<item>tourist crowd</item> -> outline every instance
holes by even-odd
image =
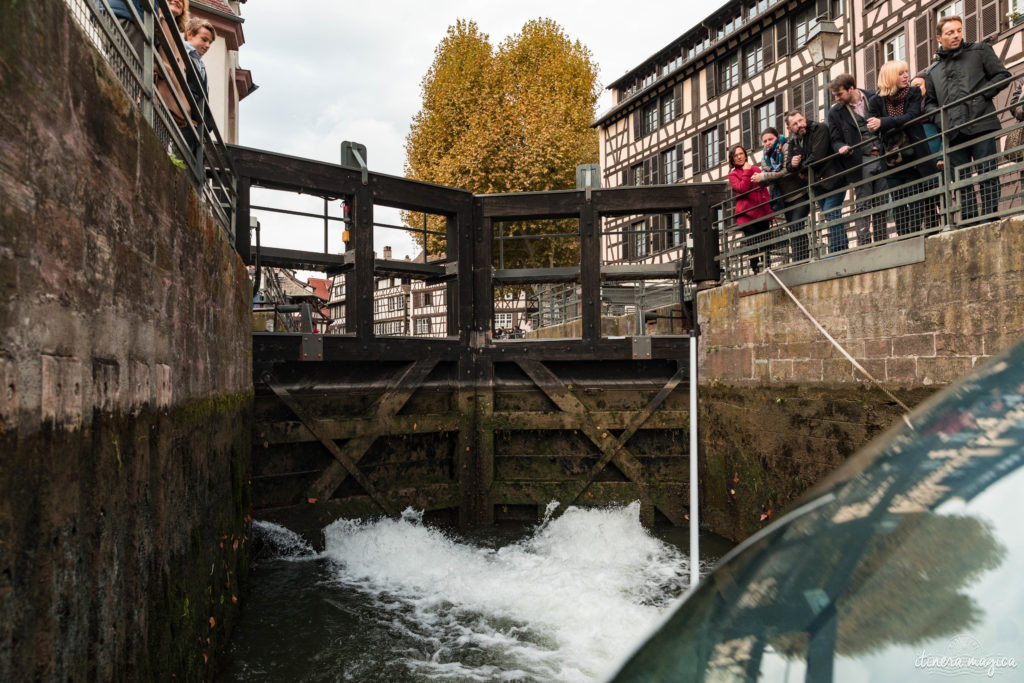
[[[848,228],[840,219],[843,200],[852,187],[855,197],[855,234],[859,246],[890,238],[886,209],[891,205],[896,234],[902,236],[939,224],[938,195],[915,200],[914,196],[938,187],[943,168],[938,124],[944,120],[950,175],[962,180],[977,173],[981,208],[972,183],[959,188],[960,226],[970,225],[976,217],[997,212],[1000,193],[998,177],[985,177],[997,166],[997,148],[992,132],[1001,129],[992,98],[1010,83],[1011,75],[988,44],[963,41],[963,22],[960,16],[943,16],[938,22],[936,60],[912,79],[905,61],[889,61],[882,65],[877,77],[877,90],[858,88],[854,76],[843,73],[828,84],[834,101],[824,122],[810,121],[796,109],[785,114],[785,135],[771,126],[759,132],[763,151],[761,164],[755,164],[741,144],[729,149],[729,180],[735,196],[735,223],[749,242],[761,242],[773,219],[784,217],[789,232],[797,233],[788,240],[793,260],[807,259],[810,247],[804,220],[811,212],[811,195],[828,223],[828,249],[831,254],[849,248]],[[755,273],[768,265],[767,248],[750,256],[750,267]],[[1014,116],[1024,121],[1019,83],[1011,95]],[[944,118],[937,111],[948,104]]]

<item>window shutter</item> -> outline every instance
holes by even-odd
[[[979,32],[978,9],[978,4],[977,0],[964,0],[964,36],[964,40],[970,42],[978,42],[980,39]]]
[[[662,177],[660,159],[660,155],[656,154],[649,159],[651,171],[651,184],[656,185],[662,184]]]
[[[746,109],[741,112],[741,144],[745,150],[749,152],[753,148],[752,139],[753,135],[752,130],[753,109]]]
[[[931,11],[915,19],[914,27],[915,39],[915,45],[916,73],[923,71],[931,62],[935,41],[932,35],[930,17],[931,19]]]
[[[762,48],[765,68],[770,66],[775,62],[774,53],[774,27],[766,27],[762,32]]]
[[[866,89],[876,89],[876,84],[877,73],[876,66],[876,52],[878,48],[878,43],[873,43],[866,46],[864,52],[864,72],[863,87]]]
[[[831,0],[816,0],[816,16],[831,19],[831,14],[830,10]]]
[[[676,166],[677,164],[676,172],[677,182],[682,182],[684,175],[684,167],[683,144],[679,142],[676,146]]]
[[[979,40],[985,40],[993,37],[999,32],[1000,14],[998,6],[998,0],[981,0],[980,19],[980,31]]]
[[[651,252],[656,252],[662,250],[661,215],[657,214],[649,217],[650,225],[650,231],[652,246]]]
[[[677,119],[682,116],[683,108],[683,86],[682,82],[678,82],[673,89],[674,111],[674,117]]]
[[[717,62],[711,62],[704,71],[707,94],[707,101],[710,101],[716,97],[718,84],[717,80]]]
[[[650,158],[642,160],[642,184],[646,186],[651,184],[651,169]]]
[[[632,113],[633,123],[633,137],[634,141],[641,139],[640,128],[640,122],[642,113],[642,109],[638,109]]]
[[[815,79],[813,76],[802,83],[803,90],[804,112],[806,118],[813,120],[819,120],[817,113],[817,103],[815,83]]]
[[[777,58],[781,59],[789,54],[789,22],[788,17],[785,17],[775,24],[776,42],[776,48]]]
[[[720,165],[726,158],[725,123],[720,123],[718,126],[718,160]]]
[[[791,109],[796,110],[803,111],[803,89],[801,84],[796,84],[791,91],[792,96]]]
[[[622,171],[622,175],[621,186],[630,186],[629,177],[629,170],[628,168]]]
[[[692,170],[692,175],[695,176],[702,172],[701,166],[703,157],[701,153],[701,143],[702,137],[699,133],[691,138]]]
[[[784,97],[782,93],[778,93],[775,98],[776,127],[780,134],[785,134],[785,124],[784,120],[785,112],[785,108]]]

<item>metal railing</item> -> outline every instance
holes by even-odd
[[[134,102],[174,162],[187,171],[202,200],[229,240],[233,243],[235,232],[234,220],[237,203],[237,176],[223,140],[212,118],[207,116],[207,103],[196,99],[188,85],[190,79],[200,82],[172,20],[168,22],[170,32],[161,31],[156,16],[173,17],[165,0],[141,0],[144,11],[140,18],[131,1],[127,2],[134,23],[145,36],[142,54],[138,53],[106,0],[64,0],[74,19],[107,62],[129,98]],[[202,112],[191,116],[191,120],[180,126],[173,119],[167,102],[163,100],[156,87],[158,79],[180,86],[169,89],[179,111]],[[171,55],[183,55],[184,71]]]
[[[1024,204],[1024,144],[1007,144],[1012,132],[1024,129],[1024,123],[1011,118],[1012,125],[957,140],[958,133],[984,119],[997,116],[1001,120],[1014,108],[1014,103],[959,125],[950,125],[950,111],[978,95],[971,95],[909,121],[907,127],[916,123],[937,125],[937,131],[926,130],[926,138],[907,145],[929,151],[903,163],[895,163],[898,150],[863,156],[863,163],[828,177],[815,177],[814,168],[809,169],[807,183],[788,195],[772,196],[776,207],[764,231],[736,225],[735,199],[715,205],[720,242],[720,260],[724,279],[733,280],[766,268],[814,261],[845,252],[915,236],[976,225],[1020,213]],[[837,176],[856,179],[828,191],[816,190],[815,185]],[[980,149],[981,157],[953,165],[981,144],[988,144],[989,150]],[[823,204],[828,197],[840,197],[841,203],[834,207]],[[819,162],[822,166],[841,155],[835,154]],[[994,86],[1001,89],[1014,81],[1015,77]],[[875,144],[874,138],[861,142],[857,147]],[[881,180],[886,186],[880,190],[875,184]]]

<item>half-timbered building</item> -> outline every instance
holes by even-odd
[[[839,73],[853,73],[861,87],[873,88],[878,67],[889,59],[907,60],[912,74],[928,66],[936,48],[935,28],[939,15],[959,14],[964,17],[965,41],[987,40],[1014,74],[1021,72],[1024,0],[939,0],[932,2],[900,0],[732,0],[609,85],[614,105],[593,122],[599,133],[602,182],[605,187],[724,180],[728,173],[727,149],[735,143],[759,152],[759,132],[770,125],[782,131],[784,112],[798,108],[810,119],[822,121],[832,100],[826,84]],[[603,225],[604,261],[661,263],[684,259],[688,217],[684,213],[607,219]],[[831,19],[841,32],[839,59],[827,67],[814,64],[807,40],[821,19]],[[996,105],[1005,104],[1007,88]]]

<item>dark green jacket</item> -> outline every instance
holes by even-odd
[[[991,46],[985,43],[962,43],[957,50],[947,51],[940,48],[937,52],[938,59],[927,71],[925,107],[925,112],[936,112],[941,106],[958,102],[949,108],[947,128],[955,139],[976,136],[986,132],[998,130],[1001,126],[992,101],[996,94],[1009,85],[1011,74],[995,54]],[[941,127],[942,121],[940,115],[935,115],[934,122]]]

